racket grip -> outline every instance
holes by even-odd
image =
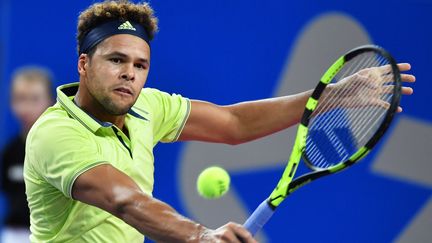
[[[249,217],[246,221],[243,226],[253,235],[255,235],[266,223],[271,217],[273,214],[275,210],[268,204],[267,199],[261,203]]]

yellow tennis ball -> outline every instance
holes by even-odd
[[[197,182],[197,190],[199,195],[207,199],[215,199],[220,197],[226,193],[229,189],[230,183],[230,177],[226,170],[220,167],[216,166],[212,166],[202,171],[198,177]]]

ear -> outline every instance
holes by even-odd
[[[85,75],[88,66],[89,60],[89,58],[87,54],[80,54],[77,65],[79,75]]]

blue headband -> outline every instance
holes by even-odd
[[[133,22],[127,21],[114,20],[103,24],[96,27],[87,33],[80,43],[79,54],[86,53],[90,51],[94,47],[101,42],[107,38],[114,35],[121,34],[128,34],[136,36],[144,40],[150,47],[150,39],[144,27],[139,24]]]

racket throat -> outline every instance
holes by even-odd
[[[269,198],[269,205],[274,208],[276,208],[290,193],[290,184],[295,173],[298,165],[298,163],[292,163],[292,165],[290,168],[286,168],[286,170],[283,177],[279,182],[276,188],[274,189]]]

